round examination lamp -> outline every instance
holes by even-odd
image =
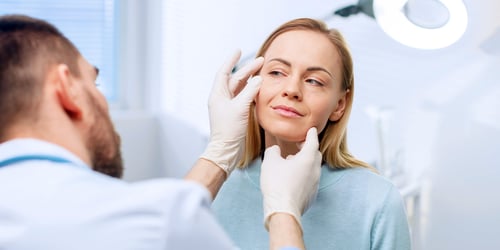
[[[448,15],[447,21],[441,27],[431,28],[421,27],[410,20],[406,14],[405,9],[408,0],[373,0],[373,16],[384,32],[397,41],[407,46],[422,49],[437,49],[446,47],[458,41],[465,31],[468,23],[468,17],[466,7],[462,0],[438,0],[447,9]]]
[[[347,6],[337,10],[333,14],[343,17],[347,17],[354,14],[363,13],[375,19],[384,32],[397,41],[407,46],[422,49],[437,49],[446,47],[458,41],[465,31],[468,23],[468,17],[466,8],[462,0],[358,0],[357,4]]]

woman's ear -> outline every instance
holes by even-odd
[[[56,90],[60,105],[72,119],[81,119],[83,114],[81,105],[79,97],[80,92],[77,88],[77,84],[75,83],[73,78],[67,65],[61,64],[57,66],[55,73],[55,78],[57,86],[57,90]]]
[[[347,104],[347,101],[349,97],[348,92],[349,94],[349,89],[346,90],[346,91],[338,101],[337,104],[336,108],[334,109],[329,118],[329,120],[334,122],[339,120],[343,115]]]

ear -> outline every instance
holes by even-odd
[[[65,110],[68,115],[72,119],[80,120],[83,114],[81,105],[79,102],[79,89],[77,89],[77,85],[75,82],[67,65],[61,64],[57,66],[55,74],[57,86],[57,90],[56,90],[60,105]]]
[[[338,101],[337,104],[336,108],[334,109],[329,118],[329,120],[334,122],[339,120],[343,115],[346,107],[349,96],[348,94],[350,90],[348,88],[347,90]]]

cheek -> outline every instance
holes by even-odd
[[[275,96],[274,91],[269,86],[269,85],[263,83],[258,94],[255,99],[255,112],[257,120],[261,125],[266,124],[266,118],[270,116],[270,113],[269,106]]]
[[[276,87],[278,86],[272,84],[269,80],[264,79],[261,86],[258,94],[255,98],[256,106],[258,107],[260,106],[264,106],[270,103],[273,98],[279,93],[279,91]]]
[[[265,114],[263,114],[266,104],[265,97],[265,93],[259,92],[260,93],[256,96],[255,105],[255,113],[257,120],[259,123],[260,125],[261,121],[260,118],[265,117]]]
[[[326,125],[328,121],[328,117],[321,117],[323,118],[319,119],[315,122],[315,126],[317,129],[319,134],[320,133],[321,133],[326,126]]]
[[[318,128],[318,132],[322,131],[326,125],[328,121],[330,116],[334,110],[335,108],[335,103],[333,102],[326,101],[324,102],[316,102],[312,104],[311,105],[312,109],[313,125]],[[314,107],[325,107],[321,109]]]

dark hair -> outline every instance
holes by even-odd
[[[0,142],[4,140],[6,130],[15,123],[23,119],[30,119],[34,121],[37,119],[37,108],[41,100],[42,89],[46,74],[50,67],[59,64],[66,64],[73,75],[80,76],[78,61],[80,54],[75,46],[56,28],[46,21],[22,15],[5,15],[0,17]]]

